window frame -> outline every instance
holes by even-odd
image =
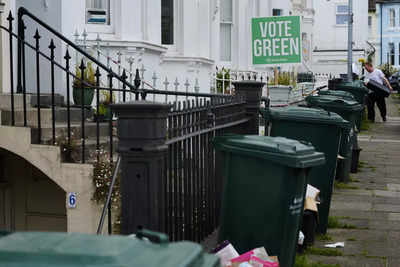
[[[221,19],[221,17],[222,11],[221,13],[222,7],[222,3],[220,3],[220,7],[219,26],[219,31],[220,29],[219,38],[220,38],[219,43],[220,48],[219,59],[221,62],[225,62],[229,63],[233,62],[233,41],[232,43],[234,31],[233,30],[235,18],[235,0],[229,0],[232,4],[232,8],[231,21],[226,21]],[[230,25],[230,51],[229,60],[226,60],[222,58],[222,36],[221,31],[222,25]]]
[[[394,42],[389,42],[388,45],[388,49],[389,61],[388,63],[392,65],[395,65],[395,46]]]
[[[177,4],[175,0],[171,0],[172,2],[172,25],[169,26],[172,27],[172,43],[168,44],[163,43],[163,36],[162,38],[163,31],[162,22],[163,12],[162,8],[163,10],[162,0],[161,1],[161,45],[169,47],[173,47],[176,46],[176,22],[175,15],[177,11]]]
[[[344,27],[348,26],[349,12],[349,7],[348,3],[339,3],[335,5],[335,25],[340,27]],[[338,16],[346,16],[346,21],[344,23],[340,24],[338,22]],[[338,12],[338,8],[341,6],[345,6],[347,7],[347,11],[345,12]]]
[[[283,9],[273,8],[272,11],[272,16],[283,16]],[[276,11],[274,10],[279,11],[279,15],[274,15],[274,11]]]
[[[389,17],[388,15],[389,23],[389,27],[392,28],[396,27],[396,13],[394,8],[389,8]],[[393,18],[392,16],[393,13]]]
[[[88,8],[86,4],[86,0],[84,1],[85,9],[85,27],[87,28],[88,32],[103,33],[115,33],[115,27],[116,21],[115,23],[116,15],[115,17],[116,9],[116,1],[112,0],[106,0],[109,1],[109,16],[108,14],[109,20],[109,24],[102,24],[88,23]]]
[[[400,43],[398,43],[398,47],[399,55],[398,53],[399,65],[400,63]]]

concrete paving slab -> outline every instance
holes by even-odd
[[[331,208],[330,215],[330,216],[334,216],[340,218],[338,219],[344,218],[363,219],[368,219],[372,220],[373,219],[380,218],[383,220],[387,219],[388,214],[387,212],[375,211],[369,211],[349,210],[332,210]]]
[[[386,261],[385,259],[377,258],[369,258],[361,256],[352,256],[338,257],[316,256],[311,256],[313,257],[309,257],[315,262],[319,262],[327,264],[339,264],[340,267],[356,267],[354,266],[361,267],[386,267]]]
[[[384,190],[373,190],[373,194],[376,196],[380,197],[393,198],[400,198],[400,192]]]
[[[395,221],[400,221],[400,213],[388,213],[388,220]]]
[[[377,211],[394,212],[400,212],[400,205],[383,204],[373,204],[373,209]]]
[[[347,202],[339,201],[335,201],[331,203],[331,209],[336,210],[352,210],[367,211],[371,211],[372,209],[372,204],[367,202],[362,203],[358,202]]]
[[[400,266],[400,259],[397,257],[388,257],[387,262],[387,267],[396,267]]]
[[[388,185],[387,183],[387,187],[389,191],[393,191],[400,192],[400,184],[393,184],[389,183]]]

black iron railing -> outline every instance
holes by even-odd
[[[47,143],[56,144],[57,138],[56,78],[56,71],[62,72],[62,94],[67,98],[62,108],[66,108],[66,140],[69,148],[74,138],[73,133],[77,126],[72,124],[72,111],[80,110],[78,147],[80,154],[77,163],[89,163],[97,158],[88,158],[88,134],[85,129],[89,126],[87,115],[92,106],[87,106],[82,102],[79,106],[71,104],[71,95],[72,79],[78,82],[82,101],[84,97],[84,90],[93,90],[95,95],[95,115],[100,116],[100,93],[104,91],[108,92],[110,105],[114,100],[114,94],[122,94],[121,102],[125,102],[128,94],[133,94],[136,100],[145,100],[148,95],[174,96],[175,104],[169,117],[168,144],[169,148],[168,165],[169,197],[167,202],[169,211],[174,212],[168,224],[171,236],[177,240],[184,236],[198,241],[216,227],[221,184],[215,177],[215,156],[210,144],[211,138],[228,129],[232,129],[246,122],[243,103],[235,100],[230,96],[182,91],[173,91],[139,88],[142,82],[137,69],[134,84],[129,83],[125,72],[120,76],[104,65],[50,26],[22,7],[18,11],[18,34],[13,32],[14,18],[11,12],[8,17],[9,27],[0,26],[0,28],[8,33],[10,46],[10,92],[11,96],[10,125],[36,128],[35,144]],[[100,151],[104,145],[110,157],[111,165],[114,161],[114,121],[111,119],[106,122],[107,126],[106,142],[102,145],[101,127],[103,123],[96,119],[95,150]],[[35,83],[30,85],[35,89],[36,101],[33,107],[27,101],[27,74],[33,75]],[[48,124],[43,122],[42,113],[47,110],[51,113],[50,139],[46,141],[41,128]],[[48,89],[43,83],[40,74],[45,63],[50,67],[50,84]],[[94,83],[87,82],[84,75],[88,61],[95,67]],[[78,53],[81,58],[78,68],[80,75],[71,71],[71,53]],[[30,18],[29,27],[33,27],[35,44],[31,44],[26,40],[27,25],[24,20]],[[23,96],[22,115],[16,117],[15,96]],[[34,52],[34,66],[29,66],[29,74],[27,70],[26,49]],[[111,204],[107,199],[106,205],[108,212],[108,230],[111,235]],[[40,101],[43,94],[50,94],[51,104],[47,108]],[[52,37],[48,45],[41,44],[42,32]],[[175,201],[177,197],[189,199],[193,209],[179,201]],[[62,58],[55,59],[56,51],[65,46],[65,52]],[[18,43],[17,64],[15,62],[13,48]],[[36,113],[34,122],[29,114],[33,109]],[[120,82],[123,88],[115,88],[114,81]],[[101,230],[105,215],[104,210],[99,228]],[[183,98],[191,101],[180,102],[176,100]],[[187,190],[181,191],[180,185],[185,185]],[[191,168],[180,169],[190,163]],[[174,232],[171,226],[177,222]],[[61,48],[54,45],[61,42]],[[16,78],[14,71],[15,64],[17,73]],[[103,87],[102,79],[107,81]],[[179,218],[178,213],[184,216]]]
[[[243,132],[243,125],[250,120],[246,116],[245,103],[242,99],[232,98],[217,98],[210,101],[202,99],[175,103],[172,111],[168,117],[168,139],[166,143],[168,147],[166,172],[165,205],[166,215],[165,219],[167,232],[171,240],[186,240],[201,241],[217,228],[222,194],[222,176],[217,174],[222,162],[217,160],[216,155],[211,143],[213,138],[224,133],[238,134]]]

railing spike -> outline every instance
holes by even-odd
[[[7,18],[7,20],[11,22],[12,20],[13,22],[14,18],[12,15],[12,11],[10,9],[9,14]]]
[[[34,37],[34,39],[38,39],[37,40],[41,38],[40,34],[39,33],[38,29],[36,29]]]
[[[53,38],[52,40],[51,38],[50,44],[48,48],[52,50],[54,50],[56,47],[54,44]]]
[[[128,77],[126,73],[126,71],[124,68],[121,76],[121,78],[124,80],[126,80]]]
[[[136,90],[140,88],[139,87],[141,83],[141,79],[139,74],[139,70],[137,69],[136,68],[136,73],[134,81],[135,88]]]
[[[67,48],[66,51],[64,58],[66,60],[70,60],[71,58],[69,52],[69,51]]]
[[[95,74],[95,77],[100,77],[101,75],[99,67],[97,66]]]
[[[73,36],[75,37],[75,41],[77,41],[79,37],[78,29],[75,29],[75,32]]]
[[[83,59],[82,58],[81,63],[79,67],[83,72],[86,67]]]

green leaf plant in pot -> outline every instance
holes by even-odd
[[[76,66],[76,70],[75,73],[76,77],[74,77],[73,86],[73,95],[74,105],[81,106],[82,104],[87,107],[91,105],[93,101],[95,90],[93,87],[96,86],[95,76],[95,72],[92,66],[92,62],[87,62],[86,67],[84,70],[83,79],[82,78],[81,70],[79,66]],[[82,89],[83,91],[83,100],[82,97]]]
[[[109,106],[111,103],[111,101],[110,92],[105,90],[100,90],[100,99],[98,111],[95,112],[95,120],[102,121],[111,120],[112,118],[112,114],[111,110]],[[113,101],[115,104],[115,95],[113,95]]]

